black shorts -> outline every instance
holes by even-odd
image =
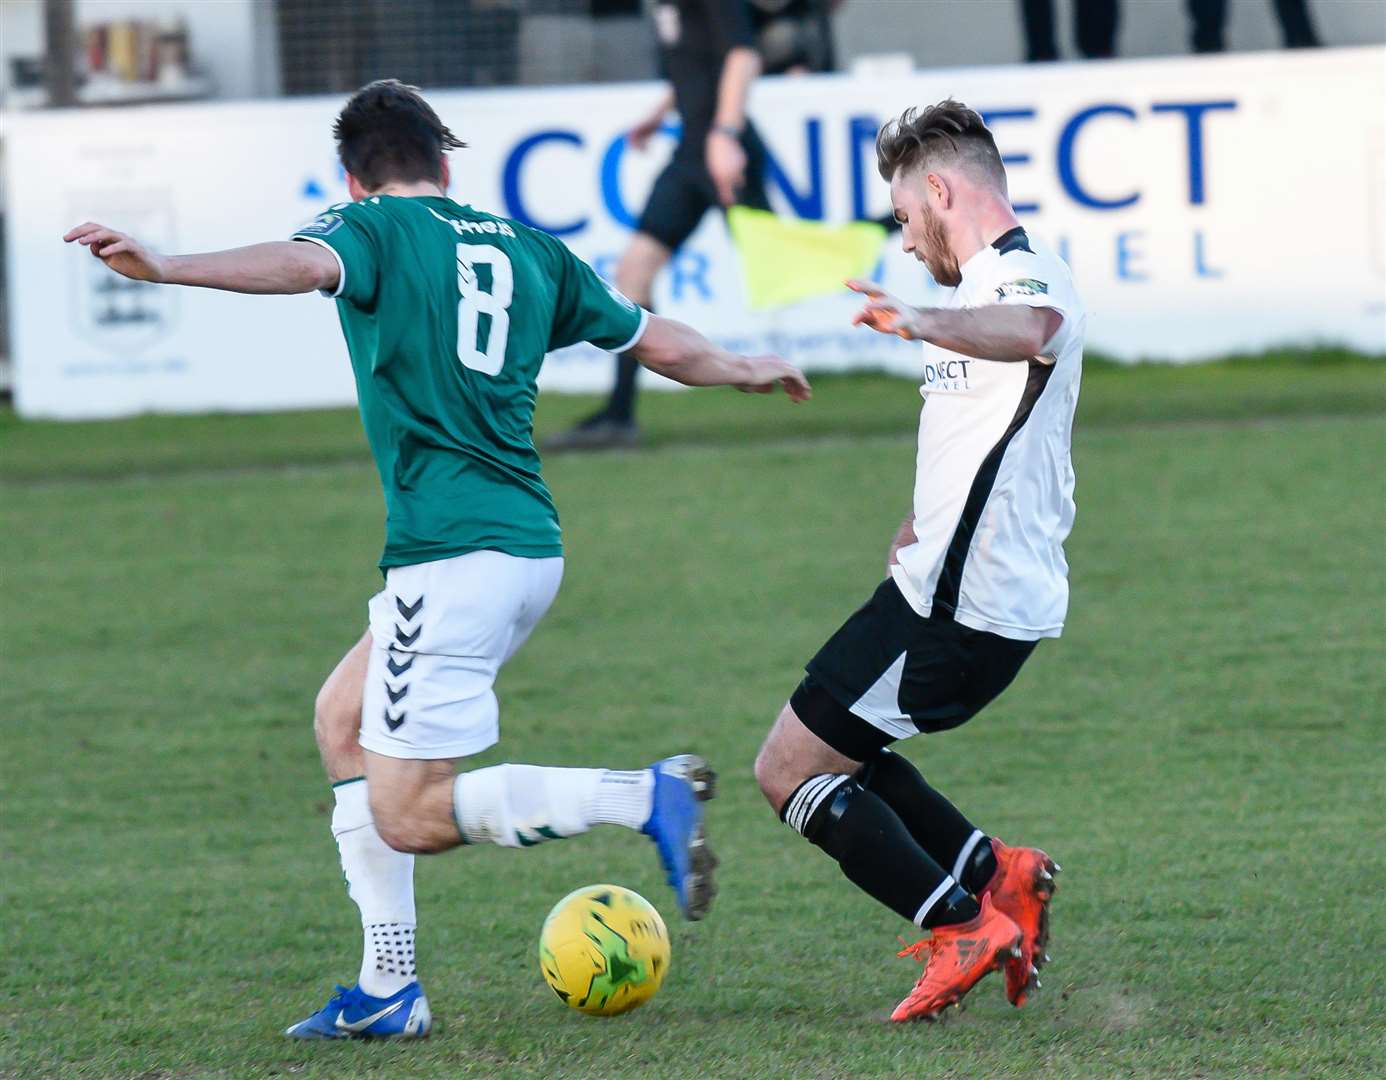
[[[720,205],[714,185],[704,163],[703,149],[704,137],[692,136],[679,146],[673,158],[657,178],[636,229],[658,240],[672,251],[679,249],[698,226],[707,211]],[[737,204],[766,210],[770,208],[764,185],[765,149],[757,133],[748,125],[740,139],[747,156],[745,185],[737,194]]]
[[[924,619],[911,608],[893,580],[887,579],[867,602],[835,633],[806,667],[807,674],[789,702],[799,718],[814,733],[840,753],[856,761],[866,761],[891,742],[918,733],[945,730],[963,724],[997,696],[1012,682],[1037,643],[1018,641],[966,627],[942,613]]]

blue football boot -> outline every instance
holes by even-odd
[[[713,797],[716,775],[701,756],[686,754],[663,759],[650,767],[654,777],[651,814],[641,831],[654,840],[669,883],[676,892],[681,909],[688,920],[699,920],[707,914],[716,892],[713,874],[718,862],[707,842],[703,811],[700,803]]]
[[[415,981],[391,997],[377,998],[366,994],[357,986],[335,988],[334,995],[322,1009],[287,1029],[285,1035],[295,1039],[386,1038],[420,1038],[428,1036],[431,1026],[431,1015],[428,1003],[419,982]]]

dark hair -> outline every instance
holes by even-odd
[[[879,173],[889,182],[897,171],[958,160],[980,169],[1005,189],[1005,171],[993,137],[979,113],[952,99],[947,99],[937,104],[920,109],[912,107],[882,127],[877,137],[876,147]]]
[[[422,97],[418,89],[394,79],[382,79],[364,86],[351,97],[335,121],[333,132],[342,166],[370,192],[392,182],[441,181],[442,153],[467,145],[456,138]]]

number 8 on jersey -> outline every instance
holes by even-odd
[[[466,367],[488,376],[498,376],[504,364],[509,331],[508,309],[513,299],[513,278],[510,260],[504,252],[495,246],[458,243],[456,247],[459,292],[457,354],[459,361]],[[489,269],[490,291],[482,291],[477,270],[483,266]],[[481,315],[490,317],[483,338]]]

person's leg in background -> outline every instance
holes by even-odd
[[[636,231],[616,269],[616,286],[627,297],[647,310],[653,310],[653,286],[655,278],[668,262],[672,253],[660,240],[643,232]],[[616,356],[616,379],[604,413],[611,426],[629,428],[631,436],[635,435],[635,410],[637,387],[638,363],[629,352]]]
[[[1225,51],[1224,29],[1226,21],[1227,7],[1226,0],[1187,0],[1187,9],[1191,22],[1191,50],[1196,53],[1212,53]]]
[[[1106,59],[1116,56],[1116,40],[1119,21],[1118,0],[1074,0],[1074,24],[1075,38],[1080,52],[1086,59]]]
[[[1274,7],[1281,28],[1283,43],[1286,48],[1305,48],[1318,47],[1322,44],[1313,25],[1305,0],[1274,0]]]
[[[650,197],[616,271],[616,285],[631,301],[653,311],[653,285],[657,276],[699,224],[711,203],[699,179],[703,167],[681,148],[655,181]],[[544,440],[544,450],[591,450],[632,446],[640,440],[635,420],[638,364],[630,353],[616,356],[614,387],[604,407],[567,430]]]
[[[1058,60],[1058,54],[1054,34],[1054,24],[1052,0],[1020,0],[1022,26],[1026,45],[1026,62],[1045,62]]]

